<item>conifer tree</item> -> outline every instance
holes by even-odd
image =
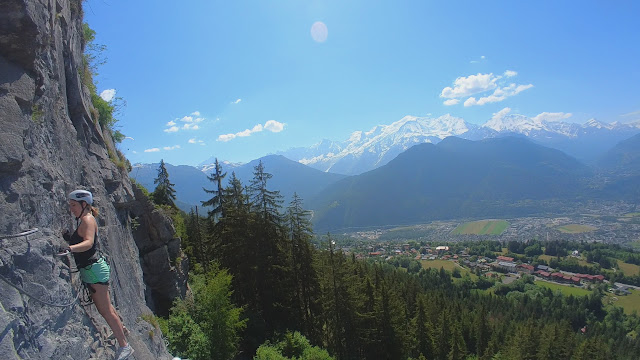
[[[421,355],[429,359],[433,359],[434,353],[432,335],[432,327],[430,322],[427,317],[426,310],[426,306],[424,297],[418,297],[416,313],[412,323],[412,327],[414,330],[414,340],[415,348],[414,353],[417,355]]]
[[[292,272],[295,284],[294,293],[294,309],[298,314],[298,321],[302,323],[302,327],[306,335],[313,340],[319,338],[315,331],[316,328],[315,323],[320,311],[317,301],[320,289],[317,274],[314,266],[313,249],[311,246],[310,241],[313,235],[311,223],[309,219],[310,215],[309,211],[303,209],[302,199],[295,192],[293,198],[288,208],[287,219],[290,241],[291,260]]]
[[[208,260],[203,242],[203,236],[200,224],[201,220],[196,207],[195,210],[192,208],[188,216],[186,229],[187,235],[187,240],[190,245],[191,249],[190,253],[188,255],[194,257],[195,261],[203,266],[206,272],[208,268]]]
[[[207,175],[207,178],[214,183],[214,189],[211,190],[204,188],[203,189],[206,193],[214,195],[211,199],[202,202],[202,206],[208,206],[212,207],[212,210],[208,211],[208,216],[214,220],[225,216],[225,204],[224,189],[222,181],[226,176],[227,174],[223,172],[221,166],[216,157],[214,165],[214,171],[211,175]]]
[[[229,184],[225,190],[226,204],[225,216],[219,220],[225,224],[217,229],[221,230],[220,241],[214,254],[219,261],[223,268],[227,268],[233,276],[234,290],[233,296],[239,304],[248,305],[249,309],[255,309],[255,275],[257,258],[258,254],[255,246],[252,241],[251,228],[252,218],[248,199],[241,181],[232,172]]]
[[[175,189],[172,187],[176,184],[171,183],[169,179],[169,175],[164,162],[162,159],[159,165],[158,170],[158,174],[153,183],[157,185],[152,195],[154,202],[159,205],[168,205],[172,207],[176,207],[175,206],[174,202],[176,198],[175,193]]]
[[[452,327],[450,343],[450,350],[448,354],[448,360],[461,360],[465,359],[466,355],[466,344],[462,332],[460,321],[455,320]]]
[[[266,172],[261,160],[254,168],[253,178],[250,183],[248,190],[252,212],[255,216],[255,220],[252,225],[252,233],[254,245],[258,252],[256,263],[256,296],[259,302],[259,311],[265,326],[265,333],[269,336],[275,332],[285,330],[291,323],[291,308],[293,284],[291,274],[287,265],[289,261],[288,254],[284,249],[286,235],[280,210],[283,201],[279,191],[272,191],[268,189],[268,180],[272,178],[271,174]]]

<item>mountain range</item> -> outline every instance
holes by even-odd
[[[593,119],[583,124],[570,123],[553,119],[553,114],[542,114],[532,118],[521,114],[497,114],[483,125],[472,124],[461,118],[447,114],[436,118],[426,117],[407,116],[389,125],[374,126],[370,131],[355,131],[347,140],[340,142],[326,140],[307,148],[296,148],[277,153],[286,157],[322,171],[353,175],[360,174],[386,164],[399,154],[416,144],[427,143],[437,143],[450,136],[454,136],[470,140],[479,140],[503,136],[518,135],[524,136],[539,144],[561,150],[587,164],[593,164],[599,156],[619,142],[640,132],[640,121],[633,123],[614,123],[606,124]]]
[[[273,175],[269,182],[270,189],[280,191],[286,206],[296,192],[303,200],[311,198],[328,185],[347,176],[345,175],[326,173],[291,160],[279,155],[269,155],[245,164],[221,163],[223,173],[227,174],[224,181],[225,186],[233,173],[246,186],[250,184],[255,166],[261,161],[267,172]],[[164,163],[171,181],[175,186],[177,200],[176,205],[183,210],[189,212],[193,206],[200,206],[201,202],[209,199],[213,196],[202,189],[214,189],[214,184],[208,179],[213,167],[205,165],[198,167],[183,165],[176,166]],[[150,191],[155,189],[154,181],[157,176],[159,163],[153,164],[137,164],[133,166],[130,177]]]
[[[269,182],[270,190],[280,190],[287,205],[295,191],[305,202],[305,207],[314,211],[313,222],[319,230],[411,223],[447,218],[516,216],[547,212],[558,213],[575,206],[582,201],[620,199],[635,201],[640,200],[640,136],[637,124],[605,124],[592,120],[582,125],[514,115],[497,116],[482,126],[467,123],[463,119],[447,115],[434,119],[408,116],[390,125],[374,127],[370,132],[355,132],[348,141],[341,144],[327,140],[308,148],[291,149],[289,154],[298,161],[291,160],[281,155],[270,155],[245,164],[221,162],[228,179],[233,171],[246,187],[251,181],[254,168],[261,160],[267,172],[274,176]],[[171,180],[175,185],[179,207],[187,211],[211,197],[202,188],[212,189],[213,185],[206,177],[213,170],[209,160],[198,167],[166,165]],[[130,173],[131,177],[152,192],[159,164],[137,164]],[[336,174],[338,170],[343,173],[357,173],[351,176]],[[571,151],[580,153],[580,157],[572,156]]]
[[[412,224],[450,218],[522,216],[536,213],[560,211],[559,205],[564,206],[584,200],[593,170],[575,159],[558,150],[544,147],[522,137],[505,137],[474,141],[450,137],[436,144],[419,144],[402,153],[387,164],[364,174],[349,177],[331,185],[324,190],[311,202],[316,230],[325,230],[376,226]]]

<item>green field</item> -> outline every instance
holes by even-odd
[[[562,285],[545,281],[536,281],[535,284],[539,286],[548,287],[554,291],[559,290],[566,296],[572,295],[575,296],[583,296],[590,295],[591,291],[582,288],[574,287],[566,285]]]
[[[603,300],[605,304],[610,304],[616,306],[622,307],[625,314],[632,314],[634,311],[640,314],[640,292],[636,290],[631,290],[631,295],[621,296],[617,296],[613,294],[608,294]]]
[[[457,267],[460,273],[463,278],[468,272],[472,280],[477,280],[477,276],[466,268],[458,266],[454,261],[444,260],[421,260],[422,267],[426,269],[433,268],[437,269],[444,268],[444,270],[451,272]],[[454,281],[458,281],[462,279],[454,278]]]
[[[576,233],[582,233],[589,232],[597,230],[597,228],[588,225],[572,224],[561,226],[556,228],[560,231],[560,232],[573,234]]]
[[[509,225],[508,221],[500,220],[483,220],[481,221],[467,222],[456,227],[452,232],[453,235],[500,235]]]
[[[538,258],[547,262],[548,264],[550,260],[555,258],[555,256],[546,255],[542,254],[544,255],[539,255]]]
[[[629,276],[636,275],[640,274],[640,266],[633,264],[629,264],[624,262],[620,260],[617,260],[618,266],[621,271],[626,275]]]
[[[640,212],[635,212],[631,213],[629,213],[622,215],[625,217],[640,217]]]
[[[421,260],[422,267],[426,269],[430,268],[434,268],[440,270],[438,269],[443,268],[446,270],[451,272],[455,268],[458,266],[452,261],[446,260]],[[462,268],[461,271],[462,273]]]

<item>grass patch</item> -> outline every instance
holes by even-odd
[[[454,271],[452,270],[458,266],[452,261],[446,260],[421,260],[422,267],[426,269],[433,268],[438,269],[443,268],[448,271]],[[462,273],[462,268],[461,271]]]
[[[620,270],[627,276],[631,276],[640,274],[640,266],[633,264],[626,263],[621,260],[617,259],[617,263]]]
[[[445,260],[421,260],[422,267],[426,269],[433,268],[437,270],[444,267],[444,270],[451,272],[457,268],[460,272],[462,278],[453,278],[453,281],[461,281],[464,276],[468,273],[473,281],[477,280],[477,276],[467,268],[461,267],[453,261]]]
[[[453,235],[500,235],[509,225],[508,221],[502,220],[483,220],[481,221],[468,222],[457,226],[452,232]]]
[[[42,110],[41,106],[34,104],[33,103],[32,109],[31,120],[37,124],[41,125],[43,122],[44,115],[44,111]]]
[[[539,255],[538,258],[547,262],[548,264],[553,258],[554,260],[555,256],[547,255],[546,255],[542,254],[544,255]]]
[[[576,296],[584,296],[589,295],[592,291],[581,288],[567,285],[562,285],[550,282],[544,281],[536,281],[535,285],[549,288],[553,291],[557,290],[561,291],[563,295],[567,296],[571,295]]]
[[[603,300],[606,304],[610,304],[614,306],[622,307],[625,314],[631,315],[633,312],[640,313],[640,293],[638,290],[630,289],[631,294],[624,296],[617,296],[613,294],[608,294]]]
[[[150,313],[144,313],[140,315],[140,319],[145,321],[150,324],[154,327],[158,328],[159,327],[159,323],[155,315],[154,315]]]
[[[573,224],[569,224],[562,226],[556,228],[560,231],[560,232],[573,234],[578,233],[582,233],[589,232],[597,230],[597,228],[592,226],[587,225]]]
[[[640,217],[640,212],[635,212],[631,213],[628,213],[623,215],[623,217]]]

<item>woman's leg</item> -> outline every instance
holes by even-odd
[[[127,342],[124,333],[123,326],[117,313],[110,301],[108,290],[108,285],[94,284],[89,284],[96,291],[92,293],[92,298],[95,305],[99,312],[107,322],[118,342],[120,347],[126,346]]]

